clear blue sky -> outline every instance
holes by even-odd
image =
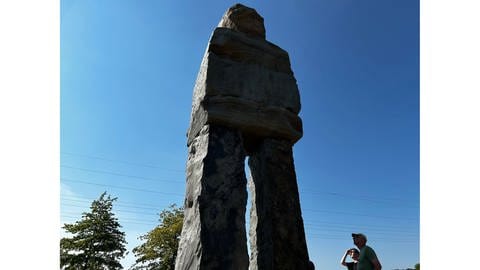
[[[350,232],[363,232],[369,237],[369,243],[376,251],[385,269],[413,267],[419,259],[419,1],[379,1],[329,0],[324,1],[277,1],[273,4],[251,1],[240,2],[254,8],[264,17],[267,40],[287,50],[300,91],[304,136],[294,147],[294,155],[309,254],[317,269],[344,269],[339,263],[345,249],[353,247]],[[86,211],[91,201],[105,191],[118,198],[115,211],[127,234],[130,249],[139,243],[137,237],[157,225],[158,213],[172,203],[182,204],[185,187],[186,133],[189,125],[193,86],[209,37],[224,13],[235,2],[221,1],[117,1],[61,1],[60,33],[61,119],[61,223],[78,220],[82,211]],[[127,269],[134,260],[130,256],[122,262]]]

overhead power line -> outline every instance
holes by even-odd
[[[121,223],[133,224],[146,225],[154,226],[157,224],[151,223],[147,223],[131,221],[122,221]],[[61,215],[61,217],[67,218],[71,218],[78,219],[78,217],[67,215]]]
[[[177,196],[184,197],[184,195],[176,193],[169,193],[156,191],[143,189],[139,189],[130,187],[118,186],[114,185],[110,185],[95,183],[84,181],[75,180],[61,177],[63,178],[61,178],[62,181],[79,183],[98,186],[114,188],[123,189],[133,191],[144,192],[160,194],[165,195],[173,196]]]
[[[360,196],[352,194],[347,194],[336,192],[330,192],[318,191],[307,189],[310,191],[303,191],[300,193],[311,194],[323,194],[353,199],[351,198],[367,201],[386,203],[393,202],[397,202],[405,204],[411,204],[415,202],[410,201],[406,201],[401,199],[395,198],[382,198],[376,197],[374,198],[366,196]],[[174,172],[183,173],[186,171],[184,170],[171,169],[155,165],[134,162],[114,159],[84,154],[75,153],[63,151],[60,154],[75,156],[92,159],[101,160],[112,162],[120,163],[137,166],[153,168]],[[62,167],[66,167],[95,172],[113,174],[121,176],[143,179],[147,180],[166,181],[173,181],[178,182],[175,180],[168,180],[154,179],[140,176],[128,175],[112,172],[96,170],[91,169],[74,167],[72,166],[62,165]],[[415,204],[414,207],[418,207]],[[177,181],[180,182],[185,182],[183,181]]]
[[[415,202],[396,199],[394,198],[373,198],[365,196],[361,196],[350,194],[344,194],[336,192],[330,192],[310,191],[301,191],[298,193],[304,194],[321,195],[325,195],[341,197],[346,199],[355,200],[368,201],[368,202],[385,204],[396,205],[398,206],[400,204],[401,207],[412,208],[418,208],[418,206]]]
[[[348,212],[333,211],[325,210],[306,209],[302,209],[303,211],[318,212],[334,214],[347,215],[351,215],[368,217],[386,219],[390,219],[409,220],[414,221],[417,219],[413,219],[402,217],[395,217],[379,216],[373,215],[363,214]]]
[[[145,192],[154,193],[171,196],[184,197],[184,195],[176,193],[169,193],[157,191],[152,190],[140,189],[129,187],[113,185],[109,185],[89,182],[70,179],[65,178],[61,178],[62,181],[72,182],[100,186],[114,188],[122,189],[141,192]],[[396,217],[380,216],[365,214],[349,212],[345,212],[326,210],[320,210],[314,209],[302,208],[302,211],[307,212],[320,212],[333,214],[361,216],[368,217],[385,219],[404,220],[416,221],[417,219],[408,218],[402,217]]]
[[[155,193],[170,196],[184,197],[184,195],[176,193],[169,193],[157,191],[152,190],[140,189],[129,187],[113,185],[109,185],[89,182],[85,181],[81,181],[70,179],[65,178],[61,178],[63,181],[79,183],[106,187],[124,189],[133,191],[144,192]],[[408,218],[402,217],[398,217],[380,216],[350,212],[345,212],[326,210],[320,210],[314,209],[302,208],[302,211],[307,212],[318,212],[334,214],[354,216],[361,216],[368,217],[385,219],[402,220],[413,221],[417,221],[417,219]]]
[[[116,211],[123,213],[132,213],[140,215],[154,215],[158,216],[160,214],[156,213],[146,212],[132,211],[120,209],[116,209]],[[81,208],[85,208],[85,206],[82,206],[70,204],[63,204],[63,206],[67,206]]]
[[[386,225],[378,226],[373,225],[365,226],[360,226],[357,224],[340,223],[320,222],[304,222],[305,227],[306,226],[320,228],[329,227],[338,228],[342,228],[358,230],[362,230],[381,229],[379,230],[388,229],[393,229],[394,231],[398,231],[407,227],[403,226],[391,226],[393,225],[385,226]],[[414,226],[415,229],[419,226]]]
[[[418,237],[419,233],[417,232],[398,231],[392,230],[385,230],[377,229],[373,230],[369,229],[368,231],[370,232],[374,232],[375,234],[388,235],[398,235],[414,237]],[[352,231],[356,231],[354,228],[348,229],[345,228],[341,229],[333,227],[334,228],[323,228],[308,226],[306,224],[305,228],[307,228],[309,232],[310,231],[317,232],[319,231],[324,232],[337,232],[348,233],[352,233]]]
[[[413,202],[409,202],[392,198],[373,198],[365,196],[358,196],[350,194],[346,194],[342,193],[325,191],[324,192],[316,191],[306,191],[300,190],[299,193],[302,194],[307,194],[319,196],[320,195],[326,195],[347,198],[347,199],[365,201],[377,203],[395,205],[399,207],[406,208],[418,208],[418,205],[413,205]],[[141,176],[126,174],[105,170],[101,170],[79,167],[66,165],[62,165],[59,167],[78,170],[95,173],[112,175],[149,181],[157,182],[184,183],[186,181],[176,180],[168,180]]]
[[[123,201],[120,197],[119,200],[114,203],[116,204],[129,205],[138,206],[142,206],[146,208],[153,209],[154,209],[158,208],[158,204],[154,204],[148,203],[150,204],[144,203],[135,202]],[[84,197],[82,196],[81,198],[74,196],[64,195],[62,194],[60,198],[64,200],[72,200],[89,202],[90,203],[94,201],[92,200],[96,200],[99,198],[92,198]],[[169,206],[173,204],[174,204],[170,199],[168,204]],[[177,204],[177,208],[178,207],[182,206]],[[166,198],[161,198],[164,199]]]
[[[418,238],[406,238],[404,237],[400,238],[396,238],[399,236],[395,234],[395,238],[381,237],[376,237],[371,240],[376,242],[387,241],[390,243],[418,243]],[[306,231],[307,242],[309,239],[332,240],[345,240],[345,236],[341,235],[324,234],[320,234],[310,233]],[[132,224],[152,226],[152,229],[160,223],[155,223],[149,222],[145,220],[134,220],[130,219],[118,218],[120,224]],[[64,213],[60,215],[63,218],[69,218],[77,220],[80,218],[70,213]]]
[[[100,170],[89,169],[65,165],[61,165],[60,167],[65,168],[67,168],[79,170],[96,173],[106,174],[125,177],[138,179],[150,181],[161,182],[183,183],[185,183],[185,181],[173,180],[168,180],[158,179],[146,177],[131,175],[124,174],[115,172]]]
[[[159,224],[158,219],[154,220],[154,221],[150,219],[146,219],[128,218],[128,217],[126,218],[121,216],[115,215],[115,219],[116,218],[121,221],[143,222],[154,224],[154,223],[151,222],[157,222],[157,226]],[[83,217],[82,216],[83,213],[67,211],[62,211],[61,214],[61,216],[69,215],[71,218],[76,218],[74,219],[79,220]]]
[[[155,210],[162,209],[159,207],[147,207],[137,206],[129,204],[118,202],[116,202],[115,205],[117,207],[122,207],[131,208],[142,209]],[[88,202],[90,203],[92,201],[84,200],[74,199],[62,198],[62,200],[77,202]]]
[[[307,242],[311,242],[308,240],[311,239],[331,240],[345,240],[344,236],[329,235],[317,234],[306,234]],[[385,241],[389,243],[419,243],[418,239],[407,239],[401,238],[403,239],[393,238],[376,238],[369,241],[381,242]]]
[[[379,230],[369,230],[369,234],[370,233],[377,235],[392,235],[397,237],[401,235],[403,239],[418,239],[418,234],[407,233],[400,231],[394,231],[386,232]],[[160,225],[158,219],[156,219],[157,223],[152,223],[152,220],[139,219],[133,218],[126,218],[117,216],[118,220],[122,222],[135,222],[140,224],[151,225]],[[332,234],[327,232],[339,233],[346,232],[350,233],[353,230],[338,230],[334,228],[326,228],[322,230],[318,230],[323,233],[327,233],[326,236],[337,236],[336,234]],[[80,219],[83,213],[62,211],[61,216],[65,216],[67,215],[71,218]],[[307,235],[313,236],[324,235],[316,233],[310,229],[310,226],[305,226]],[[338,235],[339,239],[345,239],[345,235]],[[125,212],[131,212],[129,211],[114,211],[115,213],[118,212],[122,213]],[[246,221],[247,228],[250,224]],[[375,239],[380,239],[382,238],[375,237]]]
[[[357,225],[353,224],[345,224],[337,225],[337,223],[333,224],[311,223],[304,223],[305,227],[311,230],[331,231],[344,232],[348,232],[357,231],[362,228]],[[401,235],[409,234],[413,234],[418,235],[418,232],[407,231],[403,230],[398,230],[398,227],[382,226],[369,226],[363,231],[376,232],[382,234],[403,234]],[[158,219],[160,213],[156,212],[147,212],[131,211],[123,209],[119,209],[115,206],[116,209],[113,211],[116,213],[132,213],[140,215],[154,216]],[[61,206],[66,208],[70,207],[83,208],[85,209],[89,207],[85,205],[68,204],[64,204]]]
[[[75,156],[77,156],[85,158],[98,160],[102,160],[110,162],[121,163],[129,165],[145,167],[172,171],[173,172],[184,172],[184,170],[182,170],[170,169],[155,165],[140,163],[128,161],[112,159],[90,155],[74,153],[62,151],[61,154]]]
[[[314,230],[329,228],[342,229],[345,231],[358,230],[363,228],[358,227],[358,225],[351,224],[337,223],[324,223],[320,222],[314,223],[305,222],[304,226]],[[150,215],[155,215],[159,216],[157,212],[153,213],[140,212],[136,211],[129,211],[120,208],[129,208],[147,210],[161,211],[164,210],[162,207],[144,207],[131,204],[116,202],[114,207],[120,212],[124,212],[135,213],[139,214],[142,213]],[[394,227],[390,226],[389,227],[381,226],[367,226],[369,227],[362,230],[371,230],[387,232],[393,232],[397,233],[401,232],[408,233],[413,233],[418,234],[418,232],[407,231],[400,229],[405,229],[405,226],[398,227]],[[62,198],[62,200],[72,202],[81,202],[90,203],[90,200],[82,200],[74,199]],[[62,206],[67,206],[82,207],[87,208],[87,205],[77,205],[69,203],[63,203]]]

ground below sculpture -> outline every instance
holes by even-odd
[[[287,52],[266,40],[263,19],[254,9],[237,4],[227,10],[211,37],[202,61],[194,89],[191,120],[187,136],[188,140],[187,183],[185,202],[185,217],[175,266],[175,270],[198,269],[246,270],[311,269],[306,243],[293,158],[292,146],[303,135],[301,119],[297,116],[300,110],[300,97]],[[248,155],[251,174],[252,206],[250,216],[250,239],[251,255],[248,257],[245,223],[247,196],[247,181],[243,164]]]

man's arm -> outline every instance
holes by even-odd
[[[365,251],[368,259],[372,264],[374,269],[375,270],[381,270],[382,267],[375,252],[372,248],[368,247],[367,248]]]
[[[343,256],[341,260],[341,265],[346,266],[347,266],[346,262],[345,261],[347,256],[349,252],[349,250],[347,250]]]
[[[372,260],[371,258],[371,261],[374,267],[374,270],[381,270],[382,267],[378,259],[377,258],[373,258]]]

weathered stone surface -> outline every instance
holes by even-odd
[[[293,75],[290,65],[289,57],[287,52],[274,44],[264,40],[253,39],[241,33],[225,28],[217,28],[214,31],[209,43],[207,51],[216,55],[224,59],[228,59],[235,62],[259,65],[269,70],[285,73],[289,75]]]
[[[309,261],[302,218],[291,144],[287,141],[266,138],[259,146],[257,150],[248,158],[254,186],[250,190],[254,192],[255,201],[252,199],[250,236],[251,244],[250,270],[302,270],[309,269]]]
[[[250,269],[260,270],[287,269],[310,269],[293,160],[292,145],[303,136],[302,122],[298,115],[300,108],[300,97],[287,52],[266,40],[262,17],[253,9],[237,4],[228,10],[213,33],[203,59],[194,88],[191,119],[187,143],[189,150],[187,166],[187,181],[184,222],[175,266],[175,270],[197,269],[201,270],[220,269]],[[252,254],[249,262],[246,243],[245,212],[247,195],[244,162],[246,155],[250,156],[249,164],[252,172],[250,187],[253,195],[252,202],[250,235]]]
[[[200,269],[200,264],[202,252],[201,233],[201,226],[199,204],[199,200],[202,191],[203,161],[209,151],[204,150],[208,145],[208,127],[206,125],[190,145],[189,150],[187,164],[187,186],[184,205],[184,219],[182,231],[182,236],[179,243],[179,247],[177,252],[176,265],[175,269]]]
[[[211,52],[208,56],[208,62],[207,79],[205,82],[205,97],[218,96],[230,96],[255,102],[262,106],[275,106],[286,109],[293,114],[298,114],[300,110],[300,100],[295,78],[292,76],[282,72],[273,71],[261,65],[245,63],[238,63],[225,58],[221,58]]]
[[[248,269],[248,258],[245,222],[245,212],[247,196],[244,166],[245,154],[242,146],[240,132],[223,127],[206,125],[190,146],[187,167],[187,187],[185,203],[185,216],[175,269],[216,269],[235,270]]]
[[[207,115],[208,119],[207,122],[211,122],[239,129],[246,135],[252,134],[258,137],[263,137],[284,138],[293,143],[302,137],[302,123],[299,117],[294,115],[287,110],[280,107],[272,106],[260,106],[256,103],[251,101],[227,97],[216,96],[209,99],[204,103],[208,111]]]
[[[252,57],[257,63],[248,60],[243,62],[235,61],[225,56],[221,57],[214,53],[206,51],[195,86],[192,109],[192,118],[188,136],[188,144],[194,138],[202,126],[208,123],[216,123],[219,118],[224,125],[226,119],[229,126],[241,129],[257,130],[259,136],[265,136],[262,134],[273,134],[294,142],[301,138],[303,133],[301,120],[298,116],[300,109],[300,100],[299,93],[295,78],[293,77],[287,55],[286,62],[278,60],[275,56],[267,57]],[[263,111],[259,114],[238,114],[232,115],[226,110],[222,110],[222,106],[215,107],[226,103],[215,102],[215,97],[217,101],[221,98],[228,98],[230,103],[245,106],[244,111]],[[292,120],[281,124],[270,120],[280,118]],[[261,118],[262,125],[254,125]],[[215,111],[215,116],[210,117],[209,113]],[[281,117],[276,116],[277,112],[283,112]],[[287,71],[280,71],[288,67]],[[227,29],[222,29],[227,31],[234,32]],[[264,54],[258,51],[260,55]],[[292,125],[292,121],[296,123]]]
[[[253,9],[240,4],[236,4],[230,8],[229,8],[219,23],[218,27],[224,27],[232,29],[237,31],[242,32],[252,37],[255,37],[265,39],[265,34],[264,19]]]
[[[301,120],[298,116],[301,107],[298,87],[291,68],[288,53],[277,46],[263,39],[254,38],[242,32],[226,28],[216,28],[211,37],[198,74],[194,89],[191,123],[188,133],[188,145],[204,124],[220,124],[243,130],[255,131],[257,136],[263,136],[267,135],[287,139],[293,143],[300,139],[303,133]],[[223,108],[224,102],[213,102],[214,98],[228,98],[229,102],[237,107],[245,106],[244,111],[262,111],[260,113],[233,114]],[[286,119],[287,122],[270,121],[270,119]],[[277,112],[281,112],[282,116],[277,116]],[[260,121],[263,125],[255,125]],[[215,115],[209,114],[215,111]]]

